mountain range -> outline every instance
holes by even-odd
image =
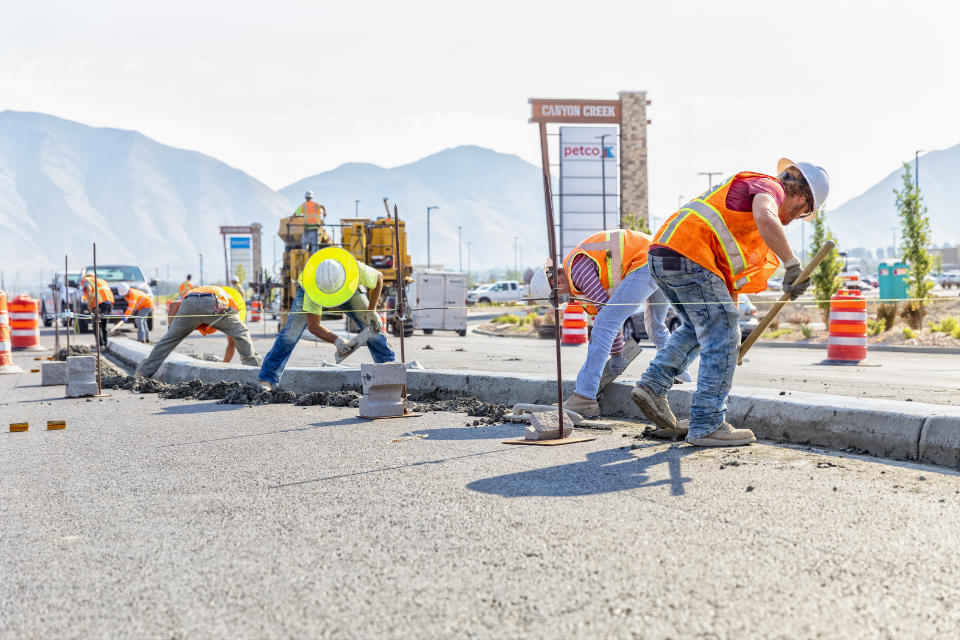
[[[475,271],[513,267],[516,249],[520,269],[538,263],[547,252],[543,231],[543,199],[540,169],[518,157],[471,145],[447,149],[408,164],[391,168],[353,162],[295,182],[276,191],[240,170],[202,153],[167,146],[134,131],[92,127],[40,113],[0,111],[0,271],[23,273],[23,280],[42,280],[61,267],[64,253],[69,254],[73,269],[92,261],[91,243],[96,242],[99,263],[128,262],[142,265],[148,277],[179,279],[190,271],[198,281],[199,255],[203,253],[208,280],[221,275],[223,250],[218,226],[261,222],[264,229],[264,266],[270,267],[278,219],[291,213],[309,188],[326,207],[330,223],[355,216],[374,217],[384,214],[383,198],[398,206],[408,229],[408,250],[416,264],[427,264],[427,207],[437,207],[430,212],[430,264],[455,269],[461,264]],[[899,227],[892,190],[900,186],[900,168],[895,169],[875,186],[830,211],[828,221],[843,247],[885,247],[891,244],[891,227]],[[960,145],[926,154],[920,158],[920,183],[937,245],[960,243],[960,216],[954,215],[954,204],[960,197],[960,182],[952,178],[960,167]],[[804,227],[796,223],[789,228],[792,243],[799,248]],[[462,246],[457,231],[462,227]]]

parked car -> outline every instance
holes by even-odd
[[[467,296],[467,304],[487,304],[497,302],[521,302],[527,291],[527,287],[516,281],[498,281],[490,284],[483,285],[469,292]]]
[[[741,332],[741,342],[745,340],[757,327],[759,323],[757,315],[757,308],[749,299],[746,295],[739,295],[739,324]]]
[[[939,279],[939,282],[944,289],[955,287],[960,288],[960,270],[947,270],[942,273]]]
[[[118,285],[125,282],[129,287],[138,289],[153,297],[152,288],[157,285],[157,281],[153,279],[147,283],[140,268],[134,265],[97,265],[97,276],[108,283],[114,296],[113,313],[122,315],[126,311],[127,301],[118,294]],[[87,332],[90,328],[89,320],[85,319],[79,319],[78,324],[81,333]],[[85,314],[90,312],[81,294],[80,307],[80,313]],[[89,273],[93,273],[93,266],[85,266],[81,271],[81,278]],[[147,317],[148,329],[153,330],[153,313]]]
[[[75,309],[79,303],[79,272],[67,272],[67,289],[64,290],[63,273],[56,273],[53,281],[43,290],[41,298],[41,317],[45,327],[52,326],[55,316],[57,307],[54,296],[55,292],[59,300],[60,310]],[[65,318],[60,324],[66,325],[69,321]]]
[[[649,339],[644,323],[644,312],[643,304],[636,309],[632,315],[625,320],[623,327],[624,338],[633,338],[637,343],[642,339]],[[671,333],[681,326],[682,322],[674,307],[670,306],[668,309],[665,323],[668,329]]]

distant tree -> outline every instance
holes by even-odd
[[[234,272],[240,282],[242,287],[245,280],[246,274],[245,269],[242,263],[236,265]],[[231,283],[225,283],[228,285]]]
[[[818,300],[817,305],[822,311],[825,322],[829,322],[829,316],[830,298],[839,290],[841,283],[839,276],[843,266],[838,250],[835,248],[830,251],[811,276],[811,283],[814,288],[814,297]],[[813,224],[813,235],[811,241],[811,254],[815,255],[828,239],[836,243],[836,238],[826,225],[826,213],[821,209],[815,218]]]
[[[909,163],[904,163],[902,177],[903,185],[900,190],[894,190],[896,205],[901,221],[901,249],[904,260],[909,265],[908,286],[908,295],[912,300],[906,303],[902,315],[912,329],[919,330],[922,326],[928,303],[925,299],[934,285],[925,278],[930,273],[933,263],[927,249],[930,245],[931,235],[929,218],[918,187],[914,184]]]
[[[621,216],[621,228],[635,230],[647,234],[651,233],[647,219],[639,216],[630,211],[625,213]]]

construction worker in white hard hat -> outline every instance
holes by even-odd
[[[233,275],[231,278],[230,287],[234,289],[245,299],[245,293],[242,287],[242,283],[237,275]]]
[[[318,229],[325,223],[326,212],[324,206],[313,201],[313,191],[307,190],[304,195],[305,200],[295,211],[293,215],[304,219],[304,230],[302,236],[302,244],[311,246],[315,248],[318,244],[318,240],[320,233]]]
[[[149,343],[149,335],[147,318],[153,311],[153,300],[150,294],[121,282],[118,286],[118,295],[126,300],[126,307],[123,318],[114,325],[110,332],[112,334],[119,330],[120,326],[132,317],[135,321],[139,343]]]
[[[782,263],[786,270],[782,289],[794,299],[806,291],[810,281],[797,282],[802,268],[788,241],[784,226],[797,219],[810,221],[823,206],[829,192],[829,178],[824,168],[805,162],[796,163],[784,158],[779,161],[776,176],[752,172],[740,172],[705,192],[672,214],[656,233],[648,256],[651,274],[684,321],[646,369],[631,396],[645,416],[660,427],[659,433],[666,437],[686,437],[687,442],[701,446],[745,445],[755,441],[754,433],[748,428],[733,428],[726,420],[726,402],[737,363],[741,341],[737,294],[765,291],[768,279]],[[678,372],[684,370],[699,353],[698,387],[691,400],[689,430],[681,426],[670,409],[666,396]]]
[[[295,346],[306,329],[321,340],[335,345],[339,354],[346,353],[349,348],[346,341],[321,325],[323,308],[338,308],[360,326],[369,328],[372,337],[365,343],[375,363],[393,362],[396,358],[382,331],[382,323],[376,311],[383,285],[383,275],[375,269],[357,260],[347,251],[338,247],[326,247],[316,252],[309,258],[298,280],[298,290],[287,320],[272,347],[265,357],[258,378],[262,386],[272,388],[278,385],[285,366]]]
[[[231,292],[228,288],[217,286],[202,286],[193,288],[177,305],[171,305],[170,313],[175,315],[169,323],[168,331],[158,342],[146,359],[141,362],[135,374],[141,377],[150,377],[157,371],[165,359],[176,347],[179,343],[195,330],[204,335],[211,334],[219,330],[226,334],[233,341],[236,351],[240,353],[242,364],[249,366],[259,366],[260,360],[255,351],[249,331],[243,322],[241,305],[243,301],[237,292]]]
[[[551,265],[535,272],[530,284],[531,297],[550,300],[552,288],[556,286],[559,295],[571,295],[583,305],[587,313],[595,316],[586,359],[578,374],[574,394],[564,401],[564,406],[590,419],[601,415],[597,399],[600,383],[606,372],[614,379],[625,371],[630,362],[624,355],[626,345],[622,329],[626,320],[634,313],[639,305],[644,304],[644,322],[648,335],[660,349],[670,335],[665,323],[668,307],[649,274],[646,258],[652,237],[637,231],[620,229],[594,233],[585,239],[565,257],[562,268],[554,270]],[[685,370],[677,375],[689,381]]]

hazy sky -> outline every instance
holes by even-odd
[[[707,186],[699,171],[773,170],[780,155],[824,165],[832,176],[832,207],[862,192],[920,149],[940,149],[960,142],[960,87],[957,82],[956,5],[946,2],[543,2],[242,2],[49,1],[28,3],[4,1],[0,21],[0,108],[46,112],[92,125],[136,129],[164,143],[202,151],[246,171],[275,188],[351,160],[396,166],[453,145],[477,144],[539,162],[536,127],[527,123],[529,96],[615,98],[618,90],[645,89],[651,98],[649,141],[651,214],[662,219],[674,210],[679,195],[690,196]]]

